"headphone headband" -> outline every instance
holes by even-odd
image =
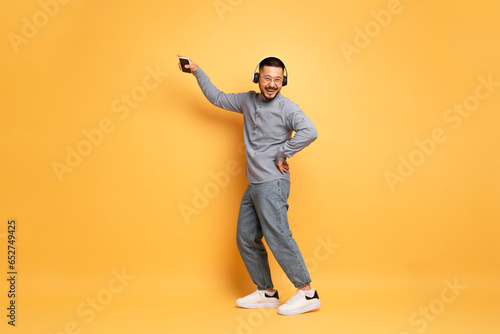
[[[282,86],[286,86],[288,83],[288,72],[284,63],[280,58],[273,56],[268,56],[261,59],[261,60],[257,65],[254,70],[252,78],[252,80],[254,83],[258,83],[259,81],[259,72],[257,72],[257,70],[258,68],[260,72],[260,66],[263,61],[268,58],[275,58],[279,60],[283,63],[284,67],[283,72],[284,77]],[[286,75],[285,73],[286,71]]]

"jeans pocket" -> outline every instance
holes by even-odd
[[[280,199],[284,202],[287,203],[289,197],[290,189],[290,183],[289,181],[280,179],[279,181],[278,179],[278,191]]]

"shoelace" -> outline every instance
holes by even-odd
[[[300,293],[300,292],[298,292],[289,300],[284,304],[291,305],[292,305],[303,297],[302,296]]]
[[[261,292],[261,291],[258,290],[249,295],[244,298],[246,299],[250,299],[256,296],[259,296]]]

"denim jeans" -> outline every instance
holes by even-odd
[[[271,181],[262,183],[250,183],[245,192],[242,199],[238,216],[237,235],[237,244],[239,251],[252,280],[257,286],[259,290],[268,289],[274,287],[271,277],[267,251],[262,241],[264,237],[275,258],[294,286],[297,288],[312,282],[300,251],[289,227],[287,215],[288,206],[287,202],[290,190],[290,182],[284,178]]]

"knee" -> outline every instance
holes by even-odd
[[[261,240],[259,243],[259,240],[254,237],[250,235],[246,235],[245,233],[237,233],[236,237],[236,241],[238,249],[241,251],[247,251],[250,249],[261,248]]]
[[[237,246],[240,251],[245,248],[249,246],[251,242],[250,240],[240,233],[237,233],[236,238],[236,240]]]
[[[236,245],[237,245],[239,250],[241,251],[242,249],[251,248],[253,243],[253,240],[252,240],[246,236],[241,234],[242,233],[238,233],[236,236]]]

